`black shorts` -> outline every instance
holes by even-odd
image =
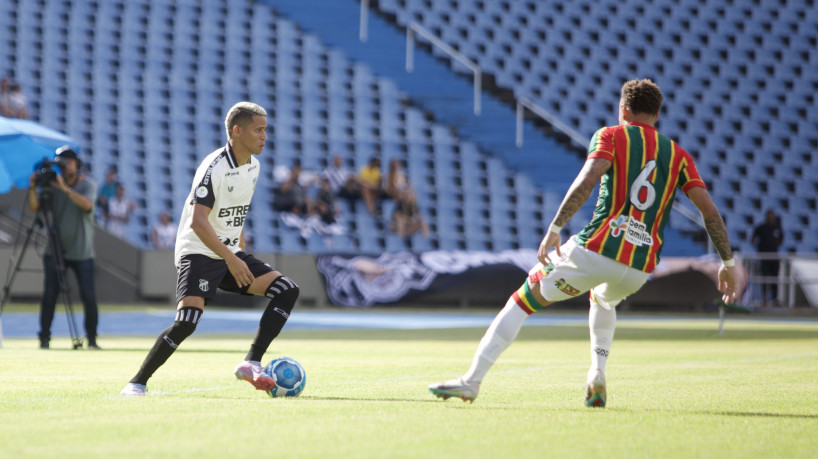
[[[248,295],[247,291],[250,286],[239,287],[223,259],[214,259],[201,254],[182,255],[178,268],[176,302],[187,296],[196,296],[205,298],[206,302],[214,298],[217,288],[230,292]],[[260,277],[274,270],[271,266],[249,254],[240,251],[235,254],[246,263],[254,277]]]

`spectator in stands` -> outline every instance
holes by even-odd
[[[173,250],[175,246],[175,243],[177,228],[173,223],[170,214],[164,210],[159,216],[159,223],[152,228],[151,233],[151,239],[154,250],[166,251]]]
[[[335,204],[335,196],[331,189],[330,182],[326,177],[321,179],[320,188],[313,204],[313,211],[320,219],[323,223],[329,225],[335,223],[338,210]]]
[[[0,116],[6,117],[10,117],[10,108],[11,103],[10,98],[11,97],[10,82],[8,78],[4,77],[0,82]]]
[[[739,277],[725,225],[698,172],[692,156],[654,128],[664,99],[659,87],[649,79],[627,81],[622,87],[618,110],[619,125],[599,128],[592,137],[586,162],[573,181],[540,244],[537,257],[539,261],[529,272],[522,286],[511,295],[488,329],[477,348],[471,367],[464,376],[428,386],[431,392],[441,398],[455,397],[473,401],[478,395],[481,381],[505,349],[513,343],[527,316],[554,303],[590,293],[589,329],[591,365],[587,374],[585,406],[603,408],[606,404],[605,369],[614,336],[617,304],[643,286],[658,262],[663,243],[663,229],[677,189],[685,193],[698,210],[722,263],[718,271],[718,288],[723,291],[722,299],[726,304],[735,302]],[[563,245],[560,233],[598,186],[600,199],[591,220],[582,230]],[[643,139],[629,143],[629,139]]]
[[[274,191],[273,207],[275,211],[288,212],[298,215],[306,215],[310,209],[310,204],[305,187],[300,182],[300,177],[302,170],[301,161],[296,159],[292,167],[289,172],[287,179],[278,187]]]
[[[429,229],[418,207],[417,198],[414,192],[410,189],[401,193],[396,201],[396,206],[393,215],[393,226],[399,237],[408,239],[412,235],[420,231],[424,237],[429,237]]]
[[[390,161],[389,171],[387,177],[385,189],[385,194],[396,202],[403,200],[403,194],[411,190],[408,179],[402,169],[401,162],[399,159],[394,159]]]
[[[98,310],[95,292],[94,275],[94,204],[96,200],[96,184],[81,172],[81,162],[76,152],[66,146],[56,150],[56,160],[61,172],[51,184],[52,192],[53,219],[57,232],[65,268],[74,270],[79,292],[84,308],[84,325],[87,336],[88,349],[99,349],[97,342]],[[59,268],[49,246],[47,246],[43,257],[44,273],[44,283],[40,314],[40,348],[49,349],[50,333],[57,300],[61,290]],[[28,195],[28,206],[33,213],[40,210],[40,196],[37,192],[37,172],[30,176]]]
[[[116,193],[114,197],[108,201],[108,218],[106,224],[106,228],[114,235],[125,240],[127,227],[135,207],[135,205],[133,201],[125,197],[125,191],[123,186],[119,184],[116,189]]]
[[[7,100],[9,105],[6,108],[8,113],[8,117],[24,119],[28,119],[28,105],[25,97],[19,84],[13,83],[10,87],[10,93]]]
[[[102,226],[106,225],[108,218],[108,201],[115,196],[117,188],[119,184],[116,165],[111,165],[108,170],[103,184],[100,188],[97,199],[97,216]]]
[[[361,197],[360,183],[355,175],[348,169],[344,166],[342,157],[338,155],[333,157],[333,163],[323,171],[323,176],[328,180],[331,191],[337,196],[348,200],[351,208],[353,206],[356,199]]]
[[[783,234],[780,219],[772,209],[768,209],[766,213],[764,222],[755,227],[754,231],[751,238],[752,243],[760,254],[776,254],[783,242]],[[777,277],[779,274],[780,263],[778,259],[764,259],[760,261],[760,275],[767,277]],[[777,281],[767,282],[766,280],[761,283],[762,289],[762,300],[765,307],[768,300],[772,300],[777,303],[778,294]]]
[[[359,172],[358,178],[361,186],[361,195],[370,214],[375,215],[380,215],[380,209],[378,205],[380,199],[383,193],[382,184],[381,165],[380,160],[376,157],[372,157],[367,165],[364,166]]]

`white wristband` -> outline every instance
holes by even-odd
[[[735,266],[735,260],[731,258],[732,259],[726,260],[722,260],[722,265],[726,267],[731,267]]]
[[[554,232],[555,233],[560,234],[562,227],[556,225],[552,223],[549,227],[548,231],[550,232]]]

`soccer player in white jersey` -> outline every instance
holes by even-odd
[[[259,161],[253,156],[261,154],[267,139],[266,111],[258,105],[248,102],[239,102],[230,109],[225,120],[228,143],[205,157],[197,170],[180,219],[175,248],[175,262],[178,270],[177,289],[177,312],[174,323],[160,334],[138,372],[122,390],[121,394],[131,396],[146,395],[147,381],[178,347],[181,342],[193,333],[202,315],[205,304],[215,297],[216,288],[245,295],[262,295],[271,299],[260,320],[257,333],[244,360],[234,370],[236,377],[247,381],[260,391],[275,388],[275,379],[263,372],[260,361],[273,339],[279,334],[293,308],[299,293],[296,283],[253,256],[244,252],[244,224],[259,174]]]

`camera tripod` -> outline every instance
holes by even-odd
[[[39,198],[40,206],[31,224],[27,230],[26,235],[19,254],[10,260],[6,283],[3,288],[3,297],[0,301],[0,318],[4,307],[10,298],[10,292],[15,276],[19,272],[27,248],[32,239],[35,229],[45,228],[47,236],[49,247],[57,268],[57,275],[67,318],[69,332],[71,337],[73,349],[81,349],[84,343],[78,332],[69,293],[65,264],[62,253],[62,249],[55,224],[53,212],[52,190],[50,186],[44,186]],[[14,268],[10,269],[13,264]]]

